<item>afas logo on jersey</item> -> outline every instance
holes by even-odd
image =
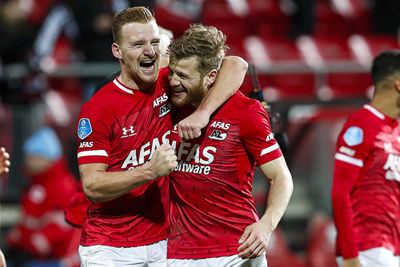
[[[209,126],[212,127],[217,128],[225,130],[228,130],[230,126],[230,124],[229,123],[225,123],[220,121],[213,121],[211,125]]]
[[[91,142],[80,142],[79,147],[80,148],[88,148],[93,147],[93,141],[89,141]]]
[[[339,149],[340,152],[344,154],[346,154],[352,157],[353,156],[355,155],[355,150],[353,150],[347,147],[343,146],[342,145]]]
[[[164,93],[164,94],[153,101],[153,108],[157,107],[158,106],[168,100],[168,97],[166,93]]]
[[[218,140],[225,140],[227,136],[227,133],[222,133],[221,131],[217,130],[212,130],[214,131],[210,134],[209,138],[211,139]]]

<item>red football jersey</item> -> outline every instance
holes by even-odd
[[[78,140],[78,164],[95,163],[103,163],[108,164],[108,172],[122,171],[139,166],[149,161],[156,149],[163,143],[169,143],[168,137],[171,128],[170,105],[165,89],[168,84],[168,69],[161,69],[156,85],[152,91],[146,92],[126,87],[116,78],[101,89],[82,107],[77,127]],[[82,230],[81,245],[103,245],[123,247],[144,246],[164,239],[168,236],[167,213],[168,195],[169,191],[167,178],[160,178],[132,190],[128,193],[113,200],[90,205]]]
[[[384,247],[399,255],[400,229],[400,133],[398,121],[385,115],[367,103],[363,108],[351,116],[345,124],[338,138],[333,185],[332,196],[342,196],[333,198],[333,208],[336,227],[338,231],[337,248],[337,254],[348,258],[357,256],[358,251],[362,251],[378,247]]]
[[[175,258],[188,259],[218,257],[238,254],[239,240],[247,226],[259,220],[251,193],[253,177],[256,164],[261,165],[282,156],[279,146],[273,136],[265,108],[258,101],[245,97],[242,93],[238,92],[213,114],[207,127],[203,129],[201,137],[193,140],[181,142],[177,145],[176,150],[179,164],[171,175],[170,232],[168,243],[168,258]],[[175,130],[171,135],[177,144],[179,139]],[[185,112],[181,111],[179,115],[184,116]]]
[[[69,199],[73,196],[76,184],[76,179],[69,170],[65,159],[61,159],[56,162],[48,169],[43,172],[31,177],[31,182],[29,186],[23,193],[20,205],[22,214],[21,218],[11,230],[7,237],[8,245],[16,249],[29,251],[38,258],[61,258],[66,256],[73,228],[67,224],[63,219],[63,210],[67,207]]]

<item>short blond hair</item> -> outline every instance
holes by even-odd
[[[198,56],[199,63],[198,68],[200,73],[204,75],[213,69],[219,70],[226,51],[228,48],[225,44],[226,40],[226,36],[214,26],[206,26],[199,24],[194,24],[179,38],[172,41],[169,47],[170,58],[170,62],[194,56]]]
[[[112,30],[113,38],[114,42],[118,44],[120,43],[121,35],[121,31],[122,27],[126,24],[135,22],[138,23],[142,23],[144,24],[152,21],[156,21],[155,18],[150,10],[145,7],[139,6],[141,7],[134,7],[128,8],[120,12],[114,16],[112,23]]]

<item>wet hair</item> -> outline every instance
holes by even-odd
[[[115,43],[119,44],[120,42],[121,34],[121,30],[124,25],[130,23],[144,23],[142,24],[148,23],[152,21],[156,21],[155,18],[150,10],[144,7],[139,6],[141,7],[134,7],[128,8],[115,15],[112,21],[112,29],[113,39]]]
[[[204,75],[213,69],[219,70],[226,51],[228,48],[225,44],[226,40],[226,36],[216,28],[212,26],[206,26],[199,24],[194,24],[187,30],[184,33],[180,38],[172,41],[169,47],[170,58],[170,62],[172,62],[186,58],[196,56],[199,61],[198,69],[202,76]]]
[[[373,61],[371,72],[372,79],[376,87],[381,81],[382,81],[393,74],[400,73],[400,50],[389,50],[381,53],[376,57]]]

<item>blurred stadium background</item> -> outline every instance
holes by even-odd
[[[0,144],[10,152],[12,164],[10,174],[0,181],[1,213],[1,231],[0,248],[7,249],[3,238],[19,216],[18,203],[22,191],[28,182],[23,173],[23,158],[21,146],[26,138],[43,124],[51,124],[60,136],[72,171],[78,176],[76,161],[75,121],[81,104],[88,99],[96,86],[107,76],[117,71],[119,66],[111,53],[110,17],[127,6],[142,5],[152,8],[159,25],[172,31],[177,38],[192,23],[214,25],[227,35],[229,54],[241,56],[255,67],[263,97],[280,116],[274,128],[287,134],[288,142],[285,154],[295,185],[293,197],[278,230],[271,241],[269,251],[269,266],[333,266],[335,230],[331,221],[330,191],[336,137],[347,116],[367,101],[374,91],[369,73],[371,60],[380,52],[389,49],[399,49],[400,1],[396,0],[181,0],[135,1],[72,0],[66,1],[38,0],[0,0]],[[264,210],[267,188],[267,182],[257,172],[254,184],[254,193],[260,213]],[[241,90],[248,95],[255,87],[248,74]]]

